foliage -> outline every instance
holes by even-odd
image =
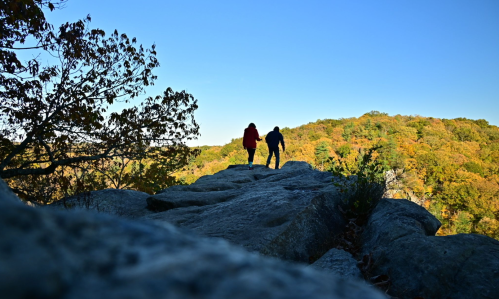
[[[47,8],[51,11],[63,5],[67,0],[49,1],[51,0],[0,0],[0,81],[5,80],[4,73],[15,74],[23,73],[28,70],[32,73],[37,72],[38,65],[35,59],[30,61],[25,66],[17,57],[16,50],[39,48],[53,48],[55,35],[50,30],[54,27],[47,22],[42,9]],[[36,44],[28,47],[18,46],[25,43],[29,36],[36,41]]]
[[[481,176],[485,175],[483,169],[481,165],[473,161],[471,161],[463,164],[463,167],[469,172],[475,173],[480,175]]]
[[[455,229],[455,233],[471,233],[473,224],[471,220],[471,215],[468,213],[463,211],[459,211],[455,216],[454,225]]]
[[[374,110],[373,110],[369,112],[364,114],[364,116],[376,117],[383,116],[388,116],[388,114],[386,113],[381,112]]]
[[[479,221],[476,227],[476,231],[481,234],[489,236],[499,240],[499,221],[493,218],[484,217],[484,218]]]
[[[324,168],[324,163],[328,161],[329,157],[329,147],[327,143],[328,142],[322,141],[316,146],[315,151],[315,160],[317,166],[318,164],[323,172]]]
[[[154,45],[147,50],[125,34],[119,34],[117,30],[107,37],[103,30],[89,28],[90,16],[79,22],[62,24],[56,32],[45,20],[42,8],[56,9],[55,5],[49,1],[35,0],[19,1],[1,1],[0,17],[3,21],[0,42],[1,49],[0,100],[0,176],[8,181],[18,194],[37,197],[33,192],[38,188],[54,189],[57,184],[67,194],[76,185],[99,187],[107,186],[126,187],[149,191],[164,187],[165,182],[153,187],[151,180],[176,183],[168,173],[186,165],[189,157],[197,155],[199,151],[185,146],[185,142],[199,136],[199,127],[192,116],[198,106],[194,97],[184,91],[176,93],[169,87],[160,95],[142,100],[140,105],[124,109],[120,112],[109,112],[115,102],[128,102],[137,98],[145,92],[145,87],[154,84],[156,77],[152,71],[159,66]],[[46,55],[56,58],[49,60],[52,64],[43,65],[40,58],[34,58],[25,65],[18,60],[16,53],[31,49],[41,51],[40,57]],[[24,44],[30,37],[37,42],[33,47],[18,48],[16,44]],[[146,167],[141,161],[153,161]],[[54,3],[60,5],[65,1]]]
[[[345,141],[350,141],[352,133],[353,130],[355,126],[354,126],[353,122],[350,123],[344,126],[344,131],[342,135]]]
[[[341,158],[345,158],[351,153],[352,149],[351,145],[347,143],[342,145],[338,148],[337,153]]]

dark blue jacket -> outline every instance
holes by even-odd
[[[284,141],[283,136],[279,131],[272,131],[268,133],[265,139],[267,144],[269,148],[278,148],[280,142],[284,151],[285,148],[285,144]]]

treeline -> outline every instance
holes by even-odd
[[[408,198],[423,205],[442,222],[441,235],[461,233],[478,233],[499,239],[499,128],[489,124],[485,119],[475,120],[463,118],[449,119],[415,116],[390,115],[373,111],[358,118],[336,119],[324,119],[295,128],[284,128],[280,131],[284,136],[287,150],[281,154],[281,165],[290,160],[306,161],[319,170],[329,170],[335,163],[353,174],[358,168],[357,160],[359,153],[368,148],[377,147],[374,157],[388,169],[395,169],[396,181],[392,186],[392,195],[396,198]],[[178,180],[189,185],[201,176],[212,174],[224,169],[230,164],[247,164],[247,154],[242,145],[242,138],[238,138],[223,146],[201,146],[201,155],[192,157],[186,169],[176,174]],[[268,151],[265,143],[260,141],[255,156],[255,164],[265,164]]]
[[[46,175],[23,175],[5,179],[9,186],[22,200],[38,204],[48,204],[61,199],[91,191],[107,189],[107,188],[136,190],[152,194],[174,185],[183,184],[173,175],[187,165],[189,159],[199,154],[200,150],[181,145],[161,148],[157,147],[143,147],[141,155],[128,155],[124,153],[120,153],[115,156],[94,161],[86,161],[58,168],[53,173]],[[48,163],[40,163],[39,168],[44,169]]]

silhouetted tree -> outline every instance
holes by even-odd
[[[47,7],[52,10],[65,1],[3,0],[0,6],[1,31],[0,42],[1,55],[0,60],[0,177],[8,179],[18,176],[54,174],[60,166],[78,167],[87,162],[123,157],[131,160],[151,157],[163,151],[170,156],[172,150],[187,156],[198,154],[196,150],[190,150],[184,143],[199,136],[199,127],[192,115],[198,106],[193,96],[185,92],[175,92],[168,87],[162,95],[145,99],[140,105],[125,109],[120,112],[107,112],[114,102],[128,102],[143,94],[145,87],[153,84],[157,77],[151,71],[159,66],[154,45],[148,49],[138,46],[135,38],[131,39],[115,30],[108,38],[103,30],[87,28],[91,18],[61,25],[57,31],[53,31],[52,26],[46,22],[42,8]],[[56,58],[51,65],[43,65],[35,58],[25,65],[18,60],[16,53],[27,48],[35,48]],[[36,45],[32,47],[20,47],[30,37],[34,38]],[[186,161],[187,159],[176,157],[177,161]]]

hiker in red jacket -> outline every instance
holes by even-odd
[[[253,160],[257,145],[256,141],[258,141],[262,140],[259,136],[259,134],[254,123],[250,123],[248,127],[249,128],[246,128],[244,132],[243,143],[244,148],[248,151],[249,170],[253,170]]]

